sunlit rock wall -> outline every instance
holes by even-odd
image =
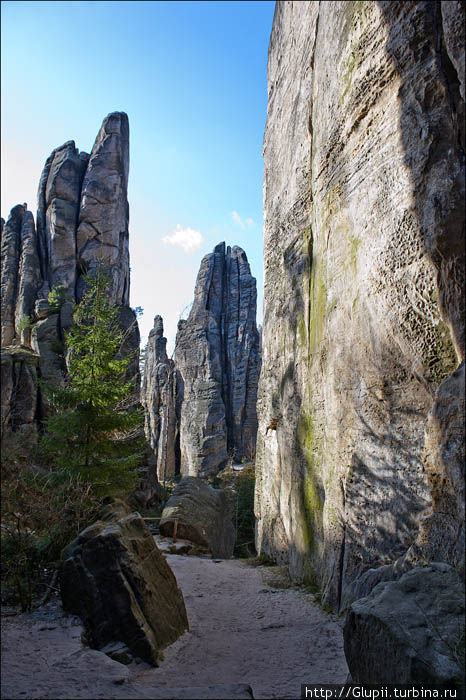
[[[369,568],[394,561],[416,542],[418,531],[443,500],[433,496],[424,470],[441,475],[450,491],[459,479],[461,443],[456,450],[452,475],[445,464],[450,456],[433,446],[430,436],[424,452],[425,432],[454,430],[465,399],[457,395],[460,381],[452,379],[443,395],[453,392],[454,416],[429,417],[440,384],[452,374],[464,355],[464,77],[464,4],[453,2],[277,2],[271,36],[268,65],[268,114],[264,142],[264,263],[265,267],[263,353],[258,409],[259,418],[256,494],[258,550],[288,564],[293,577],[314,581],[323,591],[324,601],[338,608],[350,584]],[[436,550],[440,560],[458,564],[461,557],[451,540],[462,536],[456,513],[450,532]]]

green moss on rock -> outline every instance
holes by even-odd
[[[322,338],[326,311],[327,292],[325,276],[320,262],[315,261],[311,269],[310,290],[309,319],[309,350],[311,355],[314,355]]]
[[[314,534],[322,517],[323,505],[320,494],[319,484],[316,466],[316,445],[314,424],[310,413],[302,412],[299,418],[297,432],[298,451],[304,462],[304,468],[303,481],[301,487],[302,510],[303,516],[301,525],[306,549],[311,554],[315,542],[315,538]]]

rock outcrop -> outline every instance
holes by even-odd
[[[129,127],[127,114],[121,113],[112,113],[104,121],[94,144],[82,183],[79,213],[79,223],[76,234],[77,264],[87,271],[91,271],[96,265],[99,259],[106,260],[113,283],[112,297],[116,303],[127,306],[129,302],[129,260],[128,237],[129,209],[127,193],[129,166]],[[80,289],[76,291],[79,298]]]
[[[40,356],[32,351],[25,348],[10,348],[1,351],[1,432],[3,436],[8,430],[28,432],[33,434],[36,428],[38,397],[38,368]]]
[[[64,551],[59,575],[61,593],[64,609],[81,617],[85,626],[87,638],[92,648],[100,649],[114,641],[125,643],[134,655],[154,665],[158,664],[161,650],[173,642],[189,628],[183,597],[173,573],[155,544],[154,539],[138,513],[132,513],[123,502],[117,499],[103,507],[97,521],[82,532]]]
[[[464,359],[459,368],[440,385],[427,423],[423,456],[424,468],[431,495],[431,507],[423,515],[416,540],[407,552],[406,559],[412,564],[441,561],[452,562],[464,575],[465,561],[465,438],[464,432],[465,420],[465,362]]]
[[[457,488],[463,437],[457,431],[465,401],[456,369],[464,357],[464,75],[461,61],[464,54],[464,3],[454,2],[277,2],[270,43],[268,67],[269,97],[264,146],[264,298],[263,361],[258,400],[259,423],[256,466],[257,550],[289,565],[293,577],[318,583],[326,603],[338,608],[355,582],[369,570],[396,562],[417,540],[422,521],[432,554],[460,567],[461,529],[459,522],[464,506],[464,492]],[[443,517],[440,512],[447,501],[452,515]]]
[[[73,304],[80,301],[83,291],[83,274],[92,272],[99,263],[103,264],[111,280],[111,298],[120,308],[120,323],[126,334],[125,352],[134,354],[135,358],[128,371],[138,384],[138,363],[139,333],[135,314],[129,306],[128,209],[127,192],[129,161],[129,130],[127,114],[115,112],[105,118],[90,155],[78,151],[73,140],[54,150],[47,160],[40,178],[38,193],[37,232],[32,213],[23,205],[14,206],[6,225],[2,225],[1,254],[1,341],[5,367],[18,367],[18,345],[29,348],[40,357],[36,375],[46,380],[61,381],[66,371],[66,359],[63,351],[64,332],[71,325]],[[2,424],[2,429],[27,424],[31,416],[40,417],[48,411],[37,390],[30,394],[31,406],[27,416],[17,422]],[[19,407],[15,408],[15,393],[5,397],[6,404],[2,406],[2,415],[18,415]],[[28,358],[20,373],[33,381]],[[56,296],[51,305],[47,298],[52,290]],[[18,384],[17,378],[9,380],[9,385]],[[5,359],[9,352],[12,358],[11,363]]]
[[[256,402],[258,381],[260,369],[259,336],[256,324],[256,280],[251,275],[246,255],[237,245],[231,248],[222,243],[202,260],[196,283],[193,305],[187,321],[180,321],[176,340],[175,363],[178,376],[178,397],[181,402],[180,431],[181,474],[193,476],[204,476],[217,473],[231,454],[237,459],[254,454],[257,427]]]
[[[382,684],[387,683],[430,683],[445,687],[454,687],[461,677],[461,666],[464,662],[461,646],[461,636],[464,644],[464,583],[453,568],[445,564],[433,564],[428,567],[413,569],[402,576],[400,580],[378,584],[369,596],[353,603],[346,619],[344,633],[346,659],[354,683]]]
[[[141,401],[144,407],[145,415],[145,432],[146,438],[155,456],[155,468],[159,479],[162,483],[166,478],[175,476],[176,470],[175,444],[177,427],[176,406],[176,377],[174,361],[167,357],[166,348],[167,341],[163,334],[163,321],[161,316],[154,316],[154,328],[150,331],[145,353],[144,374],[141,390]]]
[[[1,343],[2,347],[10,345],[15,337],[15,310],[17,299],[18,279],[21,250],[21,230],[25,209],[23,205],[18,205],[11,210],[6,226],[2,218],[1,237]]]
[[[215,489],[208,485],[202,478],[187,476],[180,481],[164,508],[159,528],[162,535],[167,536],[173,536],[175,519],[177,523],[176,537],[185,539],[210,550],[214,558],[230,558],[233,554],[236,536],[236,532],[232,520],[232,508],[225,492],[220,489]]]

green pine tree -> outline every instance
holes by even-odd
[[[42,446],[50,459],[63,471],[80,476],[91,484],[96,495],[114,494],[132,488],[137,478],[137,473],[132,468],[139,463],[144,442],[133,437],[142,422],[141,410],[128,410],[128,402],[134,391],[133,381],[125,379],[132,358],[119,356],[123,340],[123,333],[118,323],[118,306],[111,303],[109,296],[109,280],[100,264],[93,276],[86,276],[86,291],[73,316],[74,323],[66,338],[66,348],[68,359],[68,377],[65,387],[44,386],[55,414],[46,419],[46,432],[42,440]]]

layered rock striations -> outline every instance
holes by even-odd
[[[268,115],[264,141],[264,299],[263,362],[258,401],[259,423],[256,468],[257,549],[289,565],[292,577],[312,579],[322,589],[325,601],[338,609],[360,577],[371,568],[394,562],[409,549],[414,559],[443,561],[464,567],[460,514],[464,511],[464,490],[460,489],[464,440],[458,429],[464,405],[457,368],[464,355],[464,76],[462,72],[464,4],[449,2],[277,2],[270,42],[268,68]],[[446,503],[454,505],[451,517],[440,514]]]
[[[105,118],[90,155],[78,151],[73,140],[54,150],[47,160],[39,182],[36,224],[26,204],[14,207],[6,224],[2,223],[1,268],[2,313],[1,317],[2,377],[11,390],[2,393],[2,416],[16,416],[15,423],[6,418],[1,427],[31,425],[31,414],[37,418],[48,410],[38,393],[31,394],[32,409],[22,416],[16,397],[19,378],[27,376],[34,385],[38,377],[60,382],[66,371],[66,362],[63,352],[64,332],[72,322],[73,304],[80,301],[83,291],[83,275],[92,272],[100,262],[111,279],[111,299],[120,306],[119,318],[126,335],[125,352],[137,352],[139,345],[139,333],[135,314],[129,306],[128,200],[127,195],[129,160],[129,130],[127,114],[115,112]],[[136,357],[129,371],[136,376],[138,363]],[[51,291],[56,291],[55,300],[50,304],[48,298]]]
[[[237,460],[254,452],[257,427],[256,400],[260,367],[259,336],[256,325],[256,281],[251,275],[246,255],[237,245],[231,248],[222,243],[202,260],[196,283],[194,302],[188,319],[179,323],[176,342],[175,361],[178,377],[178,396],[181,403],[180,426],[181,471],[183,475],[204,476],[217,473],[232,454]]]
[[[173,573],[159,550],[139,513],[130,511],[129,507],[121,501],[115,499],[106,503],[99,513],[96,521],[80,533],[77,538],[65,548],[59,572],[61,597],[65,609],[80,616],[84,624],[87,638],[91,647],[101,649],[114,641],[126,644],[133,654],[156,666],[162,657],[161,650],[173,642],[189,628],[183,596]]]
[[[141,390],[141,401],[144,407],[145,419],[145,432],[146,438],[155,456],[155,466],[158,478],[163,482],[165,478],[174,477],[176,470],[175,443],[177,426],[176,405],[176,377],[174,361],[168,358],[166,351],[167,340],[163,335],[163,321],[161,316],[154,316],[154,328],[150,331],[145,353],[144,374]]]

